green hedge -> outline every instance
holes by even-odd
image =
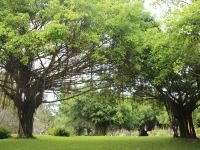
[[[48,129],[48,133],[49,135],[58,136],[64,136],[69,137],[70,136],[70,132],[63,128],[50,128]]]
[[[11,135],[11,133],[9,129],[5,127],[0,126],[0,139],[5,139],[10,137]]]

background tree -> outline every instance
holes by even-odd
[[[140,136],[146,136],[149,134],[146,132],[153,130],[156,125],[161,125],[162,122],[159,122],[157,118],[163,110],[162,111],[156,103],[156,105],[145,103],[141,103],[141,101],[132,103],[129,99],[125,98],[122,101],[118,94],[113,95],[114,91],[112,90],[101,90],[103,91],[93,93],[92,95],[86,94],[84,95],[66,102],[61,103],[60,106],[59,112],[63,117],[68,118],[66,129],[70,126],[74,127],[77,135],[105,135],[109,132],[112,132],[112,134],[122,129],[129,131],[138,130]]]
[[[200,126],[200,109],[199,108],[195,110],[193,114],[193,119],[194,117],[193,121],[194,119],[194,124],[195,128],[199,128]]]
[[[95,16],[87,15],[92,12],[92,9],[87,9],[91,11],[87,12],[83,2],[78,4],[75,0],[68,3],[56,1],[30,1],[22,0],[17,2],[6,1],[2,1],[1,10],[1,26],[0,24],[1,31],[0,35],[1,39],[1,71],[5,74],[4,79],[1,80],[1,88],[6,95],[11,99],[12,99],[18,111],[19,123],[19,129],[18,133],[19,137],[31,137],[33,128],[33,116],[35,111],[42,102],[43,98],[43,94],[45,90],[51,90],[61,86],[63,81],[67,78],[74,76],[81,72],[88,67],[88,61],[89,57],[94,50],[94,45],[98,45],[98,39],[100,40],[101,36],[97,30],[98,25],[103,25],[99,22],[94,22],[94,18],[100,15]],[[80,9],[83,13],[79,12]],[[93,23],[93,29],[91,26]]]
[[[47,129],[53,127],[55,118],[55,110],[54,112],[53,108],[51,104],[45,104],[44,106],[44,104],[40,106],[37,110],[34,117],[34,133],[40,134],[44,134],[47,133]]]
[[[16,113],[16,109],[12,108],[15,106],[11,105],[10,105],[5,108],[2,107],[2,105],[0,105],[0,126],[1,126],[9,128],[12,133],[17,133],[18,127],[17,123],[18,121]]]
[[[47,0],[36,1],[32,0],[26,0],[12,1],[2,0],[0,7],[0,61],[1,73],[3,77],[0,82],[0,86],[5,95],[12,99],[18,112],[19,124],[18,137],[32,137],[33,123],[33,116],[36,110],[43,102],[43,95],[46,90],[68,90],[62,92],[70,92],[70,87],[80,83],[80,79],[81,75],[86,74],[90,71],[89,67],[95,63],[90,59],[99,57],[99,53],[107,51],[111,52],[123,51],[124,47],[116,48],[120,46],[120,40],[114,40],[115,36],[120,34],[127,38],[130,42],[133,39],[125,34],[133,31],[134,24],[129,24],[135,20],[140,21],[144,19],[143,15],[144,11],[140,3],[130,3],[123,1],[93,1],[89,0],[83,1],[71,0],[69,1]],[[98,66],[94,72],[100,69]],[[137,24],[134,28],[138,29]],[[138,16],[133,12],[137,12]],[[106,50],[106,44],[108,47]]]
[[[115,101],[114,97],[110,95],[109,97],[107,96],[105,92],[104,95],[100,95],[104,93],[96,93],[92,95],[86,95],[77,99],[74,104],[71,108],[72,118],[75,122],[79,120],[83,123],[84,122],[88,124],[93,124],[95,133],[93,134],[98,135],[106,135],[109,127],[114,124],[115,121],[114,118],[117,111],[117,104]]]
[[[146,72],[145,76],[149,81],[155,88],[158,93],[160,101],[162,100],[170,113],[172,117],[174,124],[178,124],[179,129],[181,137],[196,138],[196,135],[193,123],[192,117],[192,113],[198,106],[198,102],[200,98],[199,79],[198,70],[199,62],[196,60],[199,55],[199,26],[198,22],[199,14],[199,2],[195,2],[180,10],[176,10],[173,15],[173,19],[167,22],[166,27],[164,32],[157,30],[151,30],[149,36],[147,36],[147,41],[152,41],[151,45],[148,45],[145,51],[144,56],[145,62],[147,62],[144,69]]]
[[[141,105],[136,104],[139,106],[136,106],[135,111],[135,113],[134,113],[137,118],[138,123],[137,127],[138,126],[139,135],[142,136],[148,136],[148,133],[146,132],[153,130],[154,128],[158,123],[156,116],[158,112],[154,108],[154,110],[153,112],[153,107],[150,105],[145,104]]]
[[[62,122],[61,123],[56,123],[55,127],[56,126],[66,128],[71,128],[71,130],[73,130],[75,135],[79,136],[84,135],[90,135],[94,133],[92,133],[93,127],[94,127],[90,121],[89,121],[85,119],[87,118],[83,117],[82,110],[85,105],[87,105],[86,97],[84,95],[73,99],[71,99],[67,101],[62,102],[59,106],[59,109],[58,114],[56,118],[56,122]]]

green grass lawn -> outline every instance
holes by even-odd
[[[174,139],[170,137],[67,137],[63,138],[63,137],[41,136],[37,136],[37,138],[35,139],[18,139],[12,138],[10,139],[0,140],[0,150],[200,150],[200,142],[188,140],[178,139]]]

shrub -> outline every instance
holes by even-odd
[[[4,127],[1,127],[0,125],[0,139],[5,139],[10,137],[11,135],[11,133],[9,129]]]
[[[48,133],[49,135],[58,136],[65,136],[69,137],[70,136],[70,132],[63,128],[50,128],[48,129]]]
[[[49,128],[47,131],[48,135],[54,135],[54,132],[55,128]]]

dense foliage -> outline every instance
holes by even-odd
[[[11,133],[9,129],[5,127],[0,126],[0,139],[5,139],[10,137],[11,135]]]
[[[108,131],[124,129],[129,130],[138,130],[140,135],[147,135],[155,126],[162,127],[172,127],[175,137],[196,138],[195,126],[199,127],[199,114],[198,110],[200,97],[200,8],[200,1],[196,0],[188,2],[179,0],[169,1],[164,0],[158,1],[170,7],[159,24],[145,9],[142,1],[112,0],[42,0],[38,1],[32,0],[23,0],[15,1],[1,0],[0,5],[0,91],[3,95],[1,101],[4,107],[7,101],[12,101],[16,109],[19,122],[18,137],[32,137],[34,118],[39,133],[45,133],[47,128],[56,127],[54,135],[63,135],[67,133],[65,129],[70,128],[74,130],[77,135],[106,135]],[[35,115],[36,111],[42,103],[52,103],[61,100],[58,113],[53,113],[50,107],[44,106],[39,109]],[[58,97],[55,101],[45,100],[45,93],[50,91]],[[6,122],[5,116],[2,121]]]
[[[141,2],[134,2],[107,0],[100,1],[94,0],[71,0],[67,1],[51,0],[43,0],[39,1],[31,0],[10,1],[4,0],[0,3],[0,65],[1,75],[0,86],[3,93],[13,101],[18,111],[19,125],[18,135],[21,137],[32,137],[33,125],[33,117],[36,110],[42,103],[47,102],[43,99],[45,90],[49,90],[67,92],[72,92],[72,87],[80,83],[79,77],[82,75],[87,75],[92,67],[109,58],[105,57],[101,57],[101,54],[111,55],[117,62],[118,56],[122,56],[127,47],[130,51],[135,44],[140,46],[139,42],[142,31],[148,23],[144,20],[150,17],[148,13],[144,11],[143,6]],[[103,68],[97,67],[91,72],[101,72]],[[76,91],[77,95],[80,91]]]
[[[146,62],[143,66],[144,66],[144,74],[147,79],[156,90],[158,99],[160,99],[165,105],[168,111],[171,115],[172,122],[175,126],[177,125],[179,129],[181,137],[196,137],[194,126],[192,120],[192,113],[198,106],[198,102],[200,98],[200,89],[199,62],[196,60],[199,59],[199,42],[200,38],[198,34],[199,34],[200,30],[199,25],[199,9],[200,3],[197,1],[182,9],[178,9],[171,14],[171,19],[166,21],[164,31],[156,29],[152,30],[148,30],[146,42],[147,46],[143,57]],[[178,131],[173,131],[176,133]],[[174,136],[179,136],[175,134]]]
[[[48,133],[49,135],[58,136],[64,136],[69,137],[70,136],[70,132],[63,128],[50,128],[48,129]]]
[[[59,107],[59,113],[58,118],[62,118],[62,120],[66,120],[61,124],[65,124],[65,128],[69,128],[69,126],[72,126],[76,135],[106,135],[109,131],[111,135],[112,134],[122,129],[130,131],[137,130],[139,131],[139,135],[144,136],[149,134],[146,132],[153,130],[155,126],[162,127],[169,127],[169,121],[161,114],[165,111],[159,108],[157,104],[152,105],[145,102],[143,103],[133,102],[128,99],[123,100],[115,99],[114,97],[113,91],[102,91],[100,92],[92,93],[92,95],[88,94],[84,96],[81,96],[66,102],[61,103]]]

